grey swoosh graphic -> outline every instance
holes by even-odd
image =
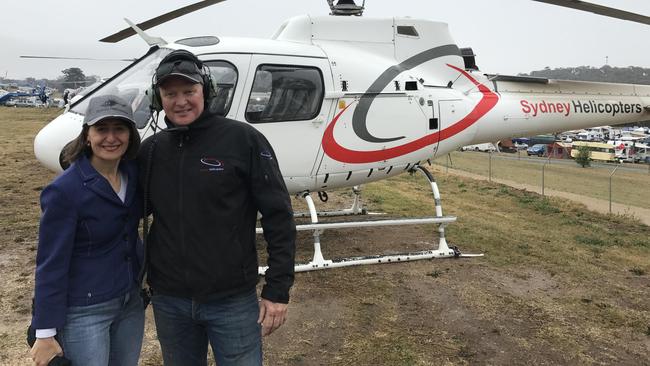
[[[459,48],[455,44],[451,44],[433,48],[422,52],[411,57],[399,64],[392,66],[383,72],[371,85],[361,97],[357,106],[354,111],[352,124],[355,134],[360,138],[369,142],[378,143],[395,141],[403,138],[405,136],[389,138],[379,138],[370,134],[367,128],[366,119],[369,109],[377,95],[396,77],[400,74],[430,60],[444,56],[454,55],[459,56],[461,55]]]

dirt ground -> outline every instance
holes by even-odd
[[[447,227],[447,239],[466,253],[484,253],[486,257],[449,259],[346,268],[297,274],[290,305],[288,323],[264,341],[265,364],[272,365],[650,365],[650,228],[629,215],[603,215],[587,210],[584,206],[557,199],[549,199],[507,186],[439,173],[444,213],[459,217],[457,222]],[[57,111],[18,111],[0,107],[0,182],[3,193],[0,197],[0,276],[3,284],[0,294],[0,365],[30,365],[23,334],[29,322],[39,213],[38,198],[43,186],[55,176],[35,162],[32,150],[33,136]],[[437,236],[432,226],[407,226],[326,231],[321,237],[324,254],[327,258],[431,249],[437,245]],[[419,176],[404,176],[364,186],[364,201],[368,210],[389,212],[393,216],[431,216],[434,210],[430,190]],[[162,365],[150,308],[141,361],[141,365]],[[311,233],[300,233],[297,257],[302,263],[311,257]],[[317,201],[318,208],[348,205],[352,197],[348,192],[334,192],[326,206]],[[296,200],[296,212],[305,208]]]

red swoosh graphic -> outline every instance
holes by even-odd
[[[418,139],[405,144],[390,148],[379,150],[364,151],[348,149],[339,144],[334,137],[333,130],[338,120],[341,116],[353,103],[349,104],[335,116],[326,129],[322,141],[322,145],[325,153],[331,158],[338,161],[346,163],[368,163],[386,160],[410,153],[437,142],[451,137],[463,131],[475,123],[486,114],[497,104],[499,97],[487,87],[477,81],[464,70],[452,65],[448,64],[446,65],[458,71],[476,85],[483,96],[471,112],[461,120],[447,128],[432,134],[427,135]]]

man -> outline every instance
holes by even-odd
[[[285,322],[290,289],[294,275],[295,228],[290,200],[273,150],[263,135],[246,123],[230,120],[210,112],[207,102],[213,93],[210,79],[200,60],[188,51],[176,50],[163,59],[156,70],[153,88],[152,108],[164,110],[166,123],[170,128],[144,141],[138,158],[145,194],[154,220],[147,240],[148,282],[153,293],[152,301],[157,331],[165,365],[206,365],[208,341],[211,345],[217,365],[262,365],[261,337],[270,334]],[[262,216],[261,221],[268,246],[268,268],[259,302],[257,297],[258,265],[255,241],[255,228],[258,210]]]

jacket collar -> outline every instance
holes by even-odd
[[[127,187],[125,201],[122,202],[107,180],[92,166],[88,158],[84,154],[74,163],[83,181],[84,185],[97,194],[102,197],[117,204],[122,205],[129,206],[132,202],[135,196],[137,183],[137,178],[134,165],[124,161],[120,162],[118,169],[127,176]]]

